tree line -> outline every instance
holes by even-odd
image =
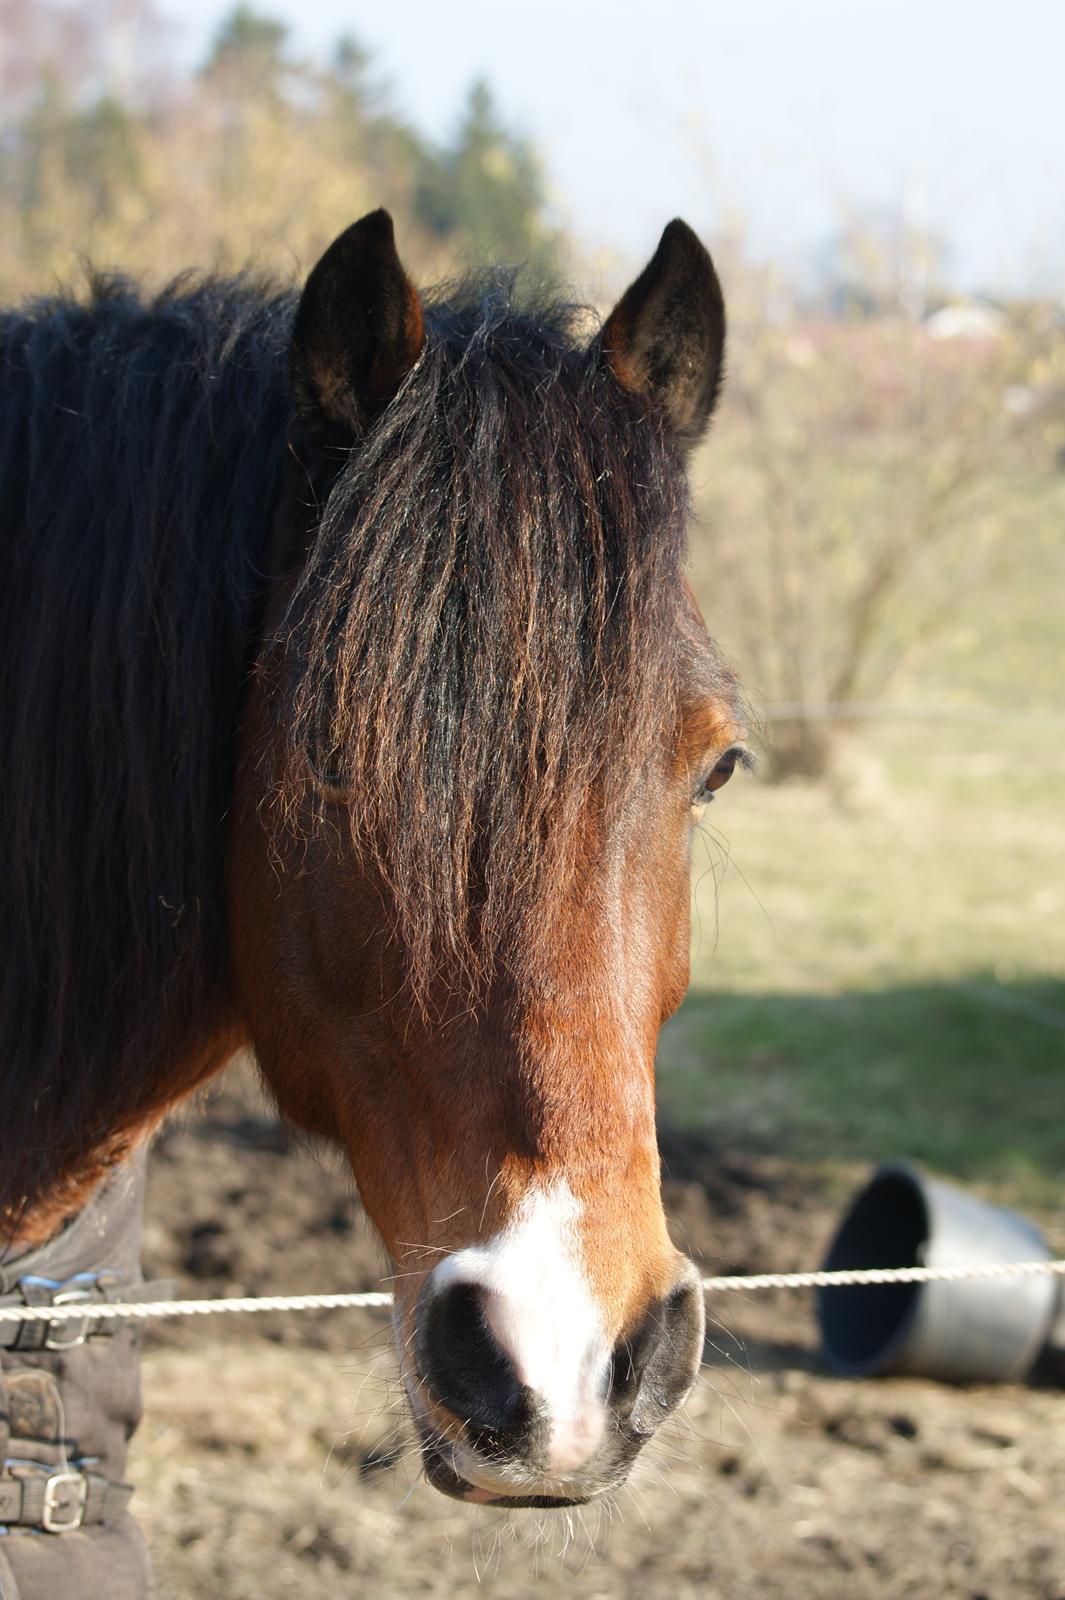
[[[559,261],[563,241],[548,219],[543,172],[530,141],[506,125],[485,82],[472,83],[449,138],[435,142],[396,109],[367,52],[351,34],[338,38],[324,62],[300,57],[284,23],[243,3],[227,14],[195,70],[179,74],[168,65],[168,25],[147,0],[107,0],[90,11],[54,0],[0,0],[0,103],[0,291],[7,300],[73,280],[86,259],[99,269],[122,268],[159,283],[188,266],[265,269],[289,278],[308,265],[347,220],[383,203],[402,221],[405,253],[416,270],[447,270],[467,260],[533,261],[548,270]]]

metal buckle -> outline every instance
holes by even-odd
[[[41,1519],[41,1526],[50,1533],[61,1534],[81,1528],[87,1502],[89,1486],[88,1481],[82,1473],[74,1471],[59,1471],[51,1474],[45,1483]],[[69,1496],[73,1490],[73,1503]]]
[[[88,1316],[78,1318],[65,1319],[49,1324],[44,1343],[45,1350],[60,1351],[74,1348],[84,1343],[91,1329],[92,1319]],[[90,1302],[95,1298],[90,1290],[82,1289],[72,1289],[56,1293],[50,1302],[53,1306]]]

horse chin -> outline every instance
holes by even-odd
[[[592,1497],[588,1494],[569,1497],[531,1494],[504,1494],[472,1484],[459,1475],[444,1454],[436,1447],[427,1444],[422,1447],[426,1480],[441,1493],[469,1504],[511,1508],[563,1509],[585,1504]]]

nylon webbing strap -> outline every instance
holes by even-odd
[[[9,1466],[7,1473],[0,1477],[0,1526],[38,1528],[53,1533],[65,1533],[80,1527],[113,1520],[126,1510],[133,1492],[132,1485],[112,1482],[97,1473],[63,1468],[53,1470]]]

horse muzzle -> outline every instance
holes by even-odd
[[[580,1504],[623,1483],[638,1453],[690,1391],[701,1361],[704,1327],[703,1295],[695,1268],[685,1262],[672,1289],[645,1309],[634,1332],[601,1351],[593,1338],[572,1337],[565,1306],[542,1308],[534,1333],[542,1356],[552,1321],[557,1334],[549,1349],[554,1365],[542,1358],[538,1382],[514,1307],[500,1307],[495,1290],[463,1277],[458,1256],[427,1279],[416,1307],[413,1348],[417,1367],[407,1388],[422,1437],[426,1477],[442,1493],[475,1503],[548,1508]]]

